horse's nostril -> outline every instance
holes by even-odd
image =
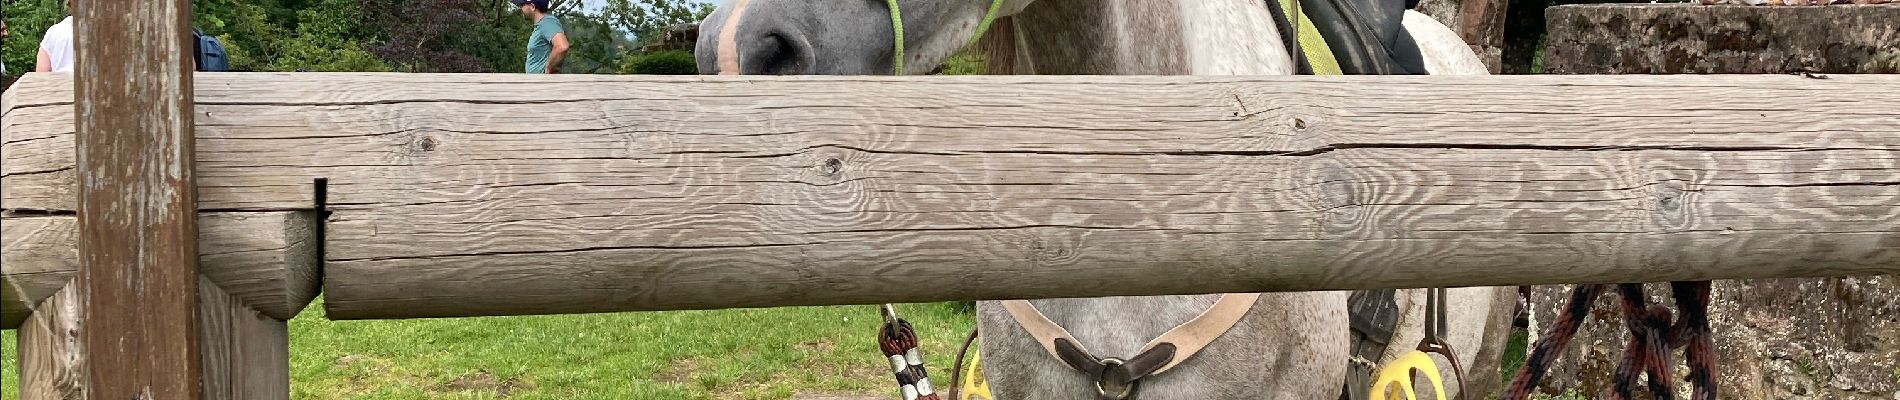
[[[756,73],[784,75],[805,74],[808,67],[803,61],[804,55],[794,42],[779,34],[770,34],[761,43],[762,47],[757,54],[756,64],[762,69]]]

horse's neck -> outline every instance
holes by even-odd
[[[1015,72],[1043,74],[1156,75],[1290,75],[1293,65],[1263,0],[1039,0],[1013,18],[1018,62],[1024,65]]]

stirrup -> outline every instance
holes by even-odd
[[[973,348],[970,353],[971,358],[962,372],[963,382],[953,383],[959,386],[958,398],[950,400],[995,400],[980,367],[980,351]]]
[[[1434,361],[1427,353],[1420,351],[1411,351],[1380,368],[1373,383],[1371,396],[1372,400],[1420,400],[1416,395],[1414,377],[1416,372],[1422,372],[1432,387],[1437,400],[1446,400],[1446,393],[1440,373]],[[1394,392],[1402,393],[1402,398],[1395,394]]]

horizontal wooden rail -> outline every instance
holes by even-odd
[[[199,219],[200,272],[223,291],[259,313],[280,320],[291,319],[315,298],[319,287],[317,243],[314,212],[217,212],[202,214]],[[28,311],[66,286],[78,272],[77,218],[71,215],[29,216],[0,214],[0,263],[6,267],[0,276],[0,329],[15,329],[26,319]]]
[[[352,74],[199,74],[196,92],[200,208],[214,211],[295,209],[311,205],[310,180],[329,180],[324,285],[329,317],[342,319],[531,314],[979,299],[1857,275],[1900,271],[1900,76],[1793,76],[1185,77],[662,77]],[[69,80],[30,74],[5,100],[4,193],[7,208],[64,210],[72,203],[70,112]]]

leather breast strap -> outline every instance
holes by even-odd
[[[1127,359],[1100,358],[1090,353],[1071,333],[1048,318],[1026,300],[1009,300],[1001,302],[1006,311],[1050,354],[1075,369],[1088,375],[1096,381],[1103,398],[1121,399],[1132,393],[1134,382],[1144,377],[1163,373],[1190,358],[1236,325],[1251,309],[1259,297],[1259,293],[1224,294],[1207,310],[1195,318],[1175,327],[1144,345],[1136,355]]]

